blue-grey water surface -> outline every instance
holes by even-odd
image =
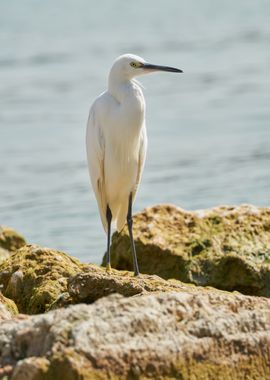
[[[135,212],[155,203],[173,203],[187,209],[206,208],[221,204],[250,203],[261,206],[270,206],[270,4],[267,0],[221,0],[217,1],[173,0],[137,0],[132,2],[116,0],[94,2],[89,0],[27,1],[14,0],[0,2],[0,224],[10,225],[23,233],[30,242],[65,250],[85,261],[100,262],[105,246],[105,237],[99,218],[94,196],[90,188],[85,156],[85,128],[91,101],[106,88],[107,74],[113,60],[122,53],[133,52],[154,63],[176,66],[184,70],[184,74],[153,74],[140,79],[145,87],[149,149],[142,183],[136,200]]]

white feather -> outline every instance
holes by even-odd
[[[147,147],[147,140],[145,124],[145,102],[141,88],[133,79],[133,72],[130,65],[126,65],[127,61],[133,60],[135,56],[128,55],[120,62],[116,61],[110,73],[108,90],[100,95],[91,107],[88,121],[86,141],[88,162],[90,177],[97,201],[101,218],[105,231],[107,231],[106,211],[107,205],[110,207],[113,219],[116,223],[118,231],[123,228],[127,216],[129,196],[132,192],[134,202],[135,195],[139,185],[144,164]]]
[[[140,57],[131,54],[127,54],[117,58],[110,71],[107,90],[98,97],[91,108],[87,128],[87,151],[89,171],[92,184],[97,200],[101,218],[105,231],[107,231],[106,210],[108,205],[111,210],[113,219],[117,225],[117,229],[121,230],[126,220],[128,209],[128,200],[131,193],[134,200],[144,165],[147,146],[147,139],[145,125],[145,102],[140,83],[133,78],[141,75],[156,71],[181,72],[183,71],[172,67],[155,65],[147,63]]]

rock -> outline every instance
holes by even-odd
[[[244,205],[236,207],[222,206],[208,210],[188,212],[174,206],[164,205],[145,209],[143,212],[134,216],[134,234],[137,251],[139,266],[142,273],[155,274],[166,279],[173,278],[203,286],[208,285],[231,291],[237,290],[245,294],[265,296],[270,297],[270,209]],[[119,233],[114,233],[112,241],[112,264],[114,268],[120,269],[133,270],[133,265],[127,228],[126,227]]]
[[[21,313],[34,314],[82,302],[91,303],[105,296],[116,293],[129,297],[150,292],[154,292],[183,291],[192,292],[196,291],[196,286],[189,284],[184,284],[178,281],[165,281],[157,276],[143,275],[135,279],[133,273],[114,270],[109,274],[106,273],[105,269],[92,264],[86,265],[69,256],[62,252],[33,245],[27,245],[13,254],[0,267],[0,285],[2,286],[3,294],[15,301]]]
[[[18,310],[16,304],[12,300],[5,297],[3,295],[0,290],[0,321],[2,320],[11,318],[13,316],[18,314]]]
[[[179,293],[145,294],[139,297],[123,298],[117,294],[106,297],[90,305],[81,304],[51,311],[43,315],[28,316],[25,320],[8,320],[0,325],[0,367],[13,366],[13,380],[36,380],[63,379],[67,380],[124,379],[180,379],[184,380],[197,379],[217,380],[242,379],[270,379],[269,357],[270,353],[270,299],[260,298],[203,289],[194,293],[183,292]]]
[[[49,362],[46,358],[34,357],[30,357],[23,360],[19,361],[16,367],[12,377],[12,380],[37,380],[47,378],[46,372],[47,374],[48,372]]]
[[[0,367],[0,379],[3,380],[9,380],[11,375],[12,375],[12,373],[13,369],[11,365],[7,365],[3,367]]]
[[[11,318],[11,314],[7,309],[1,302],[0,304],[0,323],[4,320],[9,319]]]
[[[0,247],[0,264],[10,256],[10,252],[7,250]]]
[[[0,248],[10,252],[14,252],[26,244],[24,237],[13,229],[5,226],[0,226]],[[0,252],[0,256],[1,258],[1,254]]]
[[[151,275],[141,275],[138,277],[134,277],[133,272],[123,272],[115,270],[112,270],[110,274],[106,273],[105,269],[94,265],[89,265],[85,271],[74,276],[68,279],[68,293],[66,293],[66,299],[65,304],[88,303],[92,303],[101,298],[109,295],[115,293],[128,297],[150,293],[177,292],[185,292],[190,293],[208,291],[210,289],[195,286],[191,284],[185,284],[175,280],[165,280],[157,276]],[[221,292],[220,290],[211,289],[212,293],[216,291]]]
[[[10,253],[14,252],[26,244],[26,242],[23,236],[11,228],[4,226],[0,225],[0,264],[7,259],[10,255]]]
[[[2,291],[5,296],[10,298],[15,301],[20,312],[33,314],[43,312],[49,309],[51,304],[66,291],[67,283],[67,279],[77,273],[82,271],[83,265],[77,260],[62,252],[47,248],[43,248],[35,245],[26,245],[14,253],[0,265],[0,285],[2,285]]]

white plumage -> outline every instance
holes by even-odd
[[[86,141],[89,171],[92,184],[98,203],[101,218],[105,231],[107,231],[106,208],[109,204],[113,219],[116,223],[119,232],[124,225],[127,217],[129,194],[133,194],[133,201],[141,178],[142,170],[144,165],[147,146],[147,138],[144,118],[145,114],[145,100],[140,86],[130,76],[134,71],[131,66],[130,75],[126,76],[125,80],[121,80],[121,70],[126,63],[134,61],[137,57],[130,55],[123,55],[116,60],[110,73],[108,90],[101,94],[95,101],[91,108],[87,128],[87,134]]]
[[[182,72],[181,70],[165,66],[160,66],[146,63],[143,58],[130,54],[126,54],[117,58],[110,71],[107,91],[103,92],[94,102],[90,110],[87,128],[86,142],[89,171],[92,184],[98,204],[101,220],[108,237],[107,244],[107,270],[110,271],[110,237],[111,221],[115,221],[118,232],[122,229],[127,219],[130,234],[135,276],[139,274],[136,253],[132,231],[132,205],[140,182],[145,160],[147,145],[147,139],[145,123],[145,100],[139,83],[133,79],[137,76],[156,71]]]

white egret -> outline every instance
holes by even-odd
[[[149,64],[141,57],[126,53],[115,60],[109,74],[108,89],[95,100],[90,110],[87,128],[86,141],[87,154],[90,177],[97,201],[102,223],[107,236],[106,269],[109,273],[111,267],[110,260],[111,222],[115,220],[118,232],[122,229],[127,219],[132,251],[135,276],[139,275],[137,259],[132,229],[132,206],[141,177],[147,148],[147,139],[145,123],[145,100],[139,83],[133,79],[137,76],[157,71],[165,71],[179,73],[183,71],[172,67]]]

